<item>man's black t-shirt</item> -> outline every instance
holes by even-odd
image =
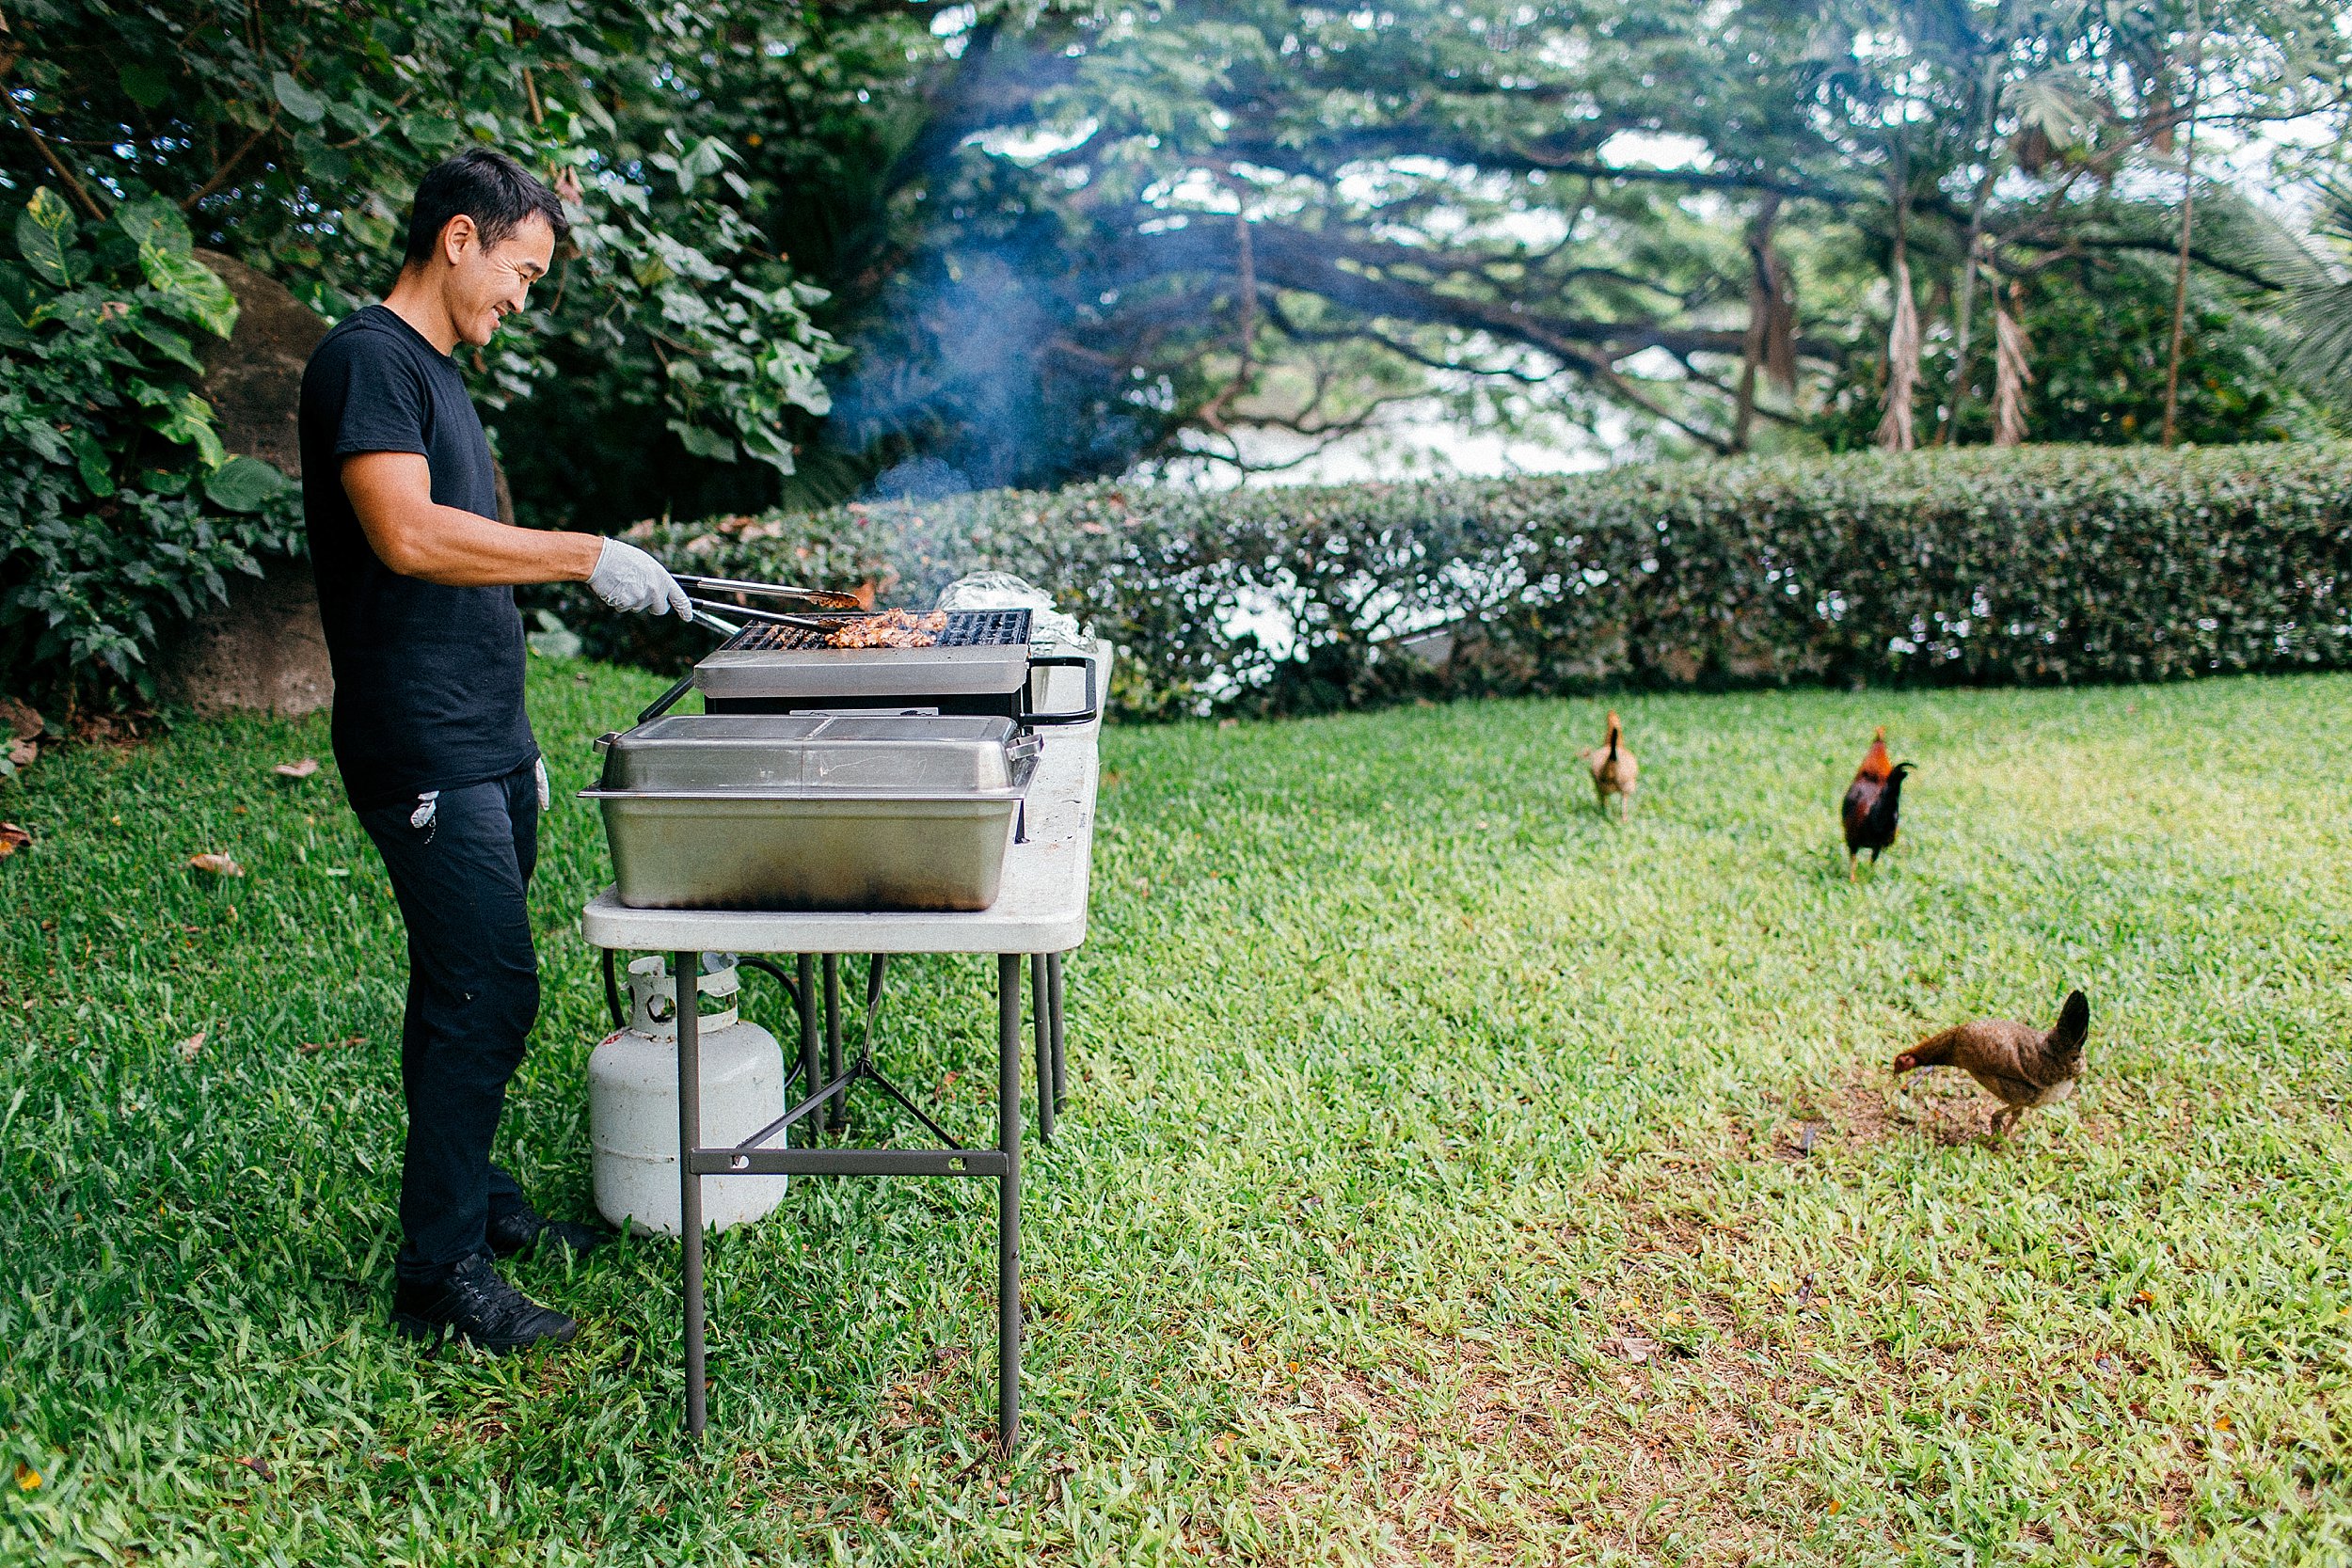
[[[493,456],[456,367],[389,308],[369,306],[334,326],[310,357],[302,385],[299,422],[306,526],[335,683],[332,743],[348,796],[356,805],[379,804],[501,777],[532,761],[537,751],[524,708],[525,637],[510,587],[444,587],[391,572],[370,548],[341,480],[342,458],[360,452],[410,452],[427,458],[433,501],[494,518],[497,513]]]

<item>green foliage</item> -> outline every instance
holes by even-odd
[[[1046,494],[1003,492],[636,532],[660,555],[718,575],[844,586],[879,575],[890,594],[921,605],[957,573],[1006,568],[1044,585],[1128,653],[1117,695],[1127,712],[1312,711],[1421,695],[1572,690],[1604,686],[2116,681],[2352,666],[2352,446],[2307,445],[2192,450],[2035,448],[1629,467],[1583,476],[1210,493],[1100,483]],[[1415,654],[1402,640],[1438,628],[1450,634],[1451,655]]]
[[[194,380],[202,366],[190,335],[227,335],[237,309],[225,285],[194,258],[190,230],[174,206],[151,199],[118,205],[109,224],[79,223],[56,189],[41,186],[14,215],[12,230],[20,261],[0,266],[0,660],[14,689],[95,698],[124,691],[154,695],[147,659],[170,626],[225,593],[224,573],[259,571],[257,555],[292,549],[299,534],[292,484],[264,463],[226,456]]]
[[[706,461],[792,467],[789,421],[826,406],[817,372],[827,345],[805,313],[817,297],[745,222],[735,149],[692,128],[695,107],[678,84],[677,65],[723,44],[733,19],[677,6],[400,4],[294,12],[263,24],[242,6],[212,10],[36,4],[31,12],[42,44],[12,78],[22,109],[49,130],[52,153],[74,161],[92,201],[129,192],[125,212],[188,211],[201,240],[282,279],[333,318],[381,294],[401,264],[408,195],[426,167],[466,146],[490,144],[514,154],[570,198],[577,246],[489,349],[469,356],[478,399],[499,409],[528,396],[559,364],[593,366],[597,388],[566,387],[564,398],[616,396],[643,413],[640,441],[666,427]],[[207,283],[184,246],[141,245],[151,280],[168,271],[192,296]],[[21,136],[0,153],[0,168],[40,178],[39,153]]]
[[[2022,314],[2034,382],[2027,389],[2027,425],[2036,443],[2154,443],[2161,434],[2173,291],[2172,272],[2145,260],[2124,260],[2054,266],[2037,274],[2026,292]],[[2241,300],[2200,282],[2190,293],[2180,380],[2179,439],[2202,446],[2321,436],[2326,429],[2276,364],[2273,337]],[[1834,451],[1868,448],[1881,416],[1885,346],[1883,334],[1852,343],[1841,376],[1811,427]],[[1952,439],[1962,445],[1982,445],[1991,438],[1994,370],[1990,300],[1985,301]],[[1952,401],[1953,344],[1947,339],[1926,346],[1918,404],[1924,427],[1931,429]]]
[[[2284,357],[2209,318],[2240,315],[2287,277],[2211,251],[2216,197],[2256,179],[2255,125],[2298,177],[2340,164],[2352,41],[2325,0],[1909,6],[1686,0],[1645,6],[1416,0],[1362,12],[1277,4],[972,7],[550,4],[190,9],[29,0],[10,82],[22,126],[0,141],[0,183],[21,195],[53,183],[79,214],[179,208],[201,243],[231,251],[337,314],[385,288],[418,173],[459,146],[504,146],[576,198],[579,245],[488,350],[465,356],[527,521],[608,531],[618,519],[1062,483],[1224,460],[1274,466],[1361,430],[1402,403],[1504,436],[1630,455],[1811,446],[1867,427],[1897,210],[1931,349],[1970,333],[1954,438],[1983,431],[1994,292],[2026,285],[2037,438],[2103,440],[2149,427],[2147,366],[2162,359],[2186,78],[2194,62],[2205,118],[2188,429],[2209,443],[2300,428]],[[204,287],[184,253],[130,236],[151,286]],[[33,219],[25,269],[65,265]]]
[[[0,150],[0,182],[30,196],[12,224],[20,261],[0,277],[0,415],[9,444],[0,537],[0,649],[37,684],[151,693],[145,661],[170,625],[262,553],[298,548],[291,490],[249,461],[229,462],[191,378],[203,364],[188,335],[227,336],[237,309],[228,288],[194,253],[199,240],[273,274],[332,318],[380,294],[399,267],[407,197],[425,167],[466,145],[495,144],[554,181],[569,203],[574,242],[522,316],[464,362],[510,453],[543,438],[548,410],[525,411],[532,391],[564,367],[561,404],[619,404],[629,416],[614,445],[635,451],[668,436],[702,463],[792,469],[794,423],[828,406],[818,371],[829,346],[806,314],[822,292],[798,279],[744,217],[737,154],[722,138],[681,135],[692,113],[671,63],[714,45],[726,18],[620,6],[395,6],[287,13],[33,3],[36,52],[13,57],[12,102],[73,176],[62,188],[34,137],[13,134]],[[548,487],[562,490],[594,452],[567,449]]]
[[[1365,13],[1272,4],[981,8],[423,4],[260,13],[30,2],[40,43],[10,78],[33,136],[0,137],[0,175],[24,191],[49,180],[43,144],[98,204],[164,198],[191,213],[199,233],[339,312],[386,285],[417,173],[456,147],[488,141],[577,182],[580,246],[473,367],[526,520],[607,530],[616,518],[1002,486],[1045,487],[1158,462],[1284,462],[1411,399],[1505,436],[1608,445],[1618,456],[1805,442],[1821,395],[1867,404],[1897,190],[1932,344],[1958,331],[1966,235],[1983,240],[1960,435],[1981,428],[1989,292],[2082,258],[2166,255],[2185,69],[2201,49],[2208,147],[2262,122],[2326,166],[2351,42],[2321,0],[2110,7],[2085,0],[1910,8],[1687,0],[1640,7],[1419,0]],[[1798,390],[1743,398],[1758,254],[1779,256]],[[2229,368],[2207,438],[2271,428],[2283,378],[2261,356]],[[2045,438],[2090,438],[2126,413],[2094,367],[2081,398],[2042,377]],[[2169,323],[2137,307],[2105,324],[2121,364],[2160,354]],[[2074,328],[2052,320],[2038,351],[2067,357]]]
[[[2278,309],[2291,366],[2306,379],[2337,418],[2352,421],[2352,189],[2339,185],[2324,189],[2319,222],[2307,241],[2253,213],[2257,248],[2284,285]]]
[[[834,291],[822,319],[850,347],[805,491],[916,496],[1120,474],[1133,463],[1279,465],[1357,430],[1385,402],[1408,399],[1486,432],[1629,455],[1803,445],[1823,399],[1872,400],[1897,190],[1931,343],[1955,336],[1969,230],[1980,241],[1963,431],[1984,429],[1994,290],[2084,258],[2169,258],[2186,56],[2201,49],[2207,113],[2202,167],[2249,123],[2293,122],[2319,166],[2340,159],[2352,40],[2321,0],[2111,6],[2090,0],[1926,6],[1665,3],[1635,7],[1420,0],[1361,11],[1245,3],[943,14],[926,38],[917,13],[847,8],[763,21],[764,49],[714,52],[694,77],[736,140],[772,242]],[[1795,381],[1740,415],[1759,249],[1779,256]],[[2119,363],[2163,358],[2169,316],[2133,305],[2102,325]],[[2287,378],[2260,357],[2217,377],[2256,403],[2282,397]],[[2035,434],[2085,440],[2112,405]],[[2268,415],[2220,409],[2214,429],[2266,429]],[[2250,149],[2221,178],[2258,183]],[[2201,286],[2222,277],[2200,247]]]
[[[326,719],[186,724],[153,747],[64,749],[8,789],[35,845],[0,863],[0,1562],[56,1568],[900,1565],[1769,1562],[1788,1568],[2342,1563],[2352,1513],[2352,1125],[2351,676],[2109,689],[1616,696],[1644,768],[1642,803],[1622,829],[1597,816],[1573,755],[1601,735],[1597,702],[1455,704],[1283,724],[1119,726],[1106,733],[1089,938],[1069,963],[1070,1101],[1054,1145],[1024,1140],[1025,1442],[992,1452],[993,1191],[980,1180],[796,1178],[777,1212],[708,1246],[711,1433],[682,1435],[677,1244],[653,1237],[506,1267],[585,1331],[554,1355],[423,1354],[390,1333],[405,955],[389,886],[334,776],[280,781],[271,765],[326,752]],[[552,1213],[592,1213],[585,1060],[609,1025],[578,910],[609,878],[589,744],[666,684],[629,671],[538,662],[530,702],[555,786],[530,901],[545,984],[539,1027],[507,1101],[498,1156]],[[919,956],[893,963],[875,1048],[881,1068],[950,1132],[986,1143],[996,1071],[991,960]],[[2081,1094],[1983,1148],[1987,1097],[1956,1073],[1889,1082],[1897,1048],[1972,1015],[2044,1020],[2073,984],[2094,1010]],[[1916,763],[1900,843],[1863,887],[1846,883],[1835,804],[1875,723]],[[926,1137],[870,1085],[851,1101],[860,1145]],[[789,1041],[791,1010],[765,976],[744,975],[745,1012]],[[183,863],[202,849],[231,853],[247,875],[215,881]]]

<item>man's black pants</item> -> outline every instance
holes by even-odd
[[[405,1237],[395,1268],[402,1280],[430,1280],[471,1255],[486,1253],[485,1227],[490,1215],[523,1206],[514,1179],[489,1160],[509,1082],[520,1062],[539,1004],[539,982],[525,893],[535,863],[538,808],[533,767],[528,764],[501,779],[441,792],[437,798],[359,809],[358,815],[384,860],[406,927],[410,972],[402,1041],[403,1087],[408,1119],[399,1214]]]

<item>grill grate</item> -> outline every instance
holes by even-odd
[[[1026,609],[948,611],[948,626],[936,635],[932,647],[1024,646],[1029,641],[1032,611]],[[795,626],[753,622],[720,647],[719,652],[785,652],[797,651],[860,652],[867,650],[835,650],[827,647],[824,634]],[[854,617],[821,617],[844,625]]]

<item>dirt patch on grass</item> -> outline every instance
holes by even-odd
[[[1984,1141],[1988,1118],[1994,1105],[1964,1074],[1947,1069],[1925,1069],[1899,1079],[1881,1067],[1856,1067],[1827,1087],[1799,1089],[1790,1100],[1791,1125],[1778,1134],[1775,1141],[1783,1155],[1804,1157],[1814,1151],[1805,1147],[1804,1128],[1811,1127],[1815,1145],[1827,1138],[1851,1149],[1865,1148],[1904,1134],[1917,1134],[1945,1148]]]
[[[1788,1477],[1803,1473],[1807,1392],[1825,1380],[1810,1357],[1811,1338],[1742,1318],[1730,1297],[1705,1283],[1725,1257],[1754,1250],[1746,1226],[1698,1197],[1723,1158],[1670,1153],[1631,1162],[1601,1177],[1586,1212],[1599,1230],[1530,1224],[1521,1244],[1538,1271],[1560,1270],[1590,1280],[1565,1319],[1495,1333],[1410,1331],[1397,1353],[1372,1366],[1310,1366],[1274,1380],[1251,1443],[1271,1463],[1250,1498],[1257,1531],[1234,1559],[1261,1562],[1309,1560],[1336,1532],[1351,1539],[1352,1554],[1384,1563],[1584,1561],[1612,1551],[1645,1560],[1732,1565],[1782,1558],[1825,1506]],[[1777,1286],[1794,1323],[1811,1310],[1811,1277]]]
[[[1739,1564],[1778,1555],[1789,1541],[1777,1516],[1804,1511],[1802,1498],[1759,1497],[1756,1479],[1786,1472],[1805,1439],[1797,1421],[1763,1412],[1793,1408],[1804,1374],[1784,1356],[1732,1330],[1727,1309],[1703,1305],[1673,1323],[1602,1316],[1565,1347],[1530,1335],[1489,1340],[1417,1336],[1406,1353],[1379,1367],[1310,1369],[1264,1415],[1261,1442],[1295,1459],[1251,1497],[1261,1549],[1236,1555],[1252,1561],[1296,1560],[1303,1544],[1342,1521],[1360,1551],[1381,1562],[1550,1562],[1587,1559],[1607,1548],[1674,1561]]]
[[[1951,1068],[1926,1068],[1898,1078],[1882,1067],[1858,1066],[1826,1087],[1800,1087],[1789,1098],[1789,1124],[1772,1134],[1775,1150],[1785,1158],[1807,1158],[1827,1142],[1859,1149],[1909,1134],[1943,1147],[2001,1147],[1990,1136],[1989,1122],[1998,1104],[1965,1073]],[[2111,1122],[2073,1101],[2063,1113],[2031,1111],[2010,1132],[2010,1142],[2028,1141],[2034,1136],[2084,1134],[2103,1141],[2115,1132]]]
[[[1513,1290],[1495,1299],[1525,1299],[1534,1281],[1583,1281],[1550,1321],[1468,1327],[1408,1327],[1376,1363],[1283,1364],[1244,1433],[1255,1478],[1247,1523],[1223,1532],[1228,1560],[1262,1563],[1357,1560],[1384,1563],[1579,1563],[1616,1554],[1635,1561],[1729,1564],[1785,1560],[1825,1550],[1837,1560],[1870,1560],[1907,1538],[1916,1508],[1899,1469],[1857,1495],[1836,1496],[1813,1445],[1831,1431],[1850,1441],[1897,1405],[1970,1432],[1971,1401],[2007,1402],[2022,1413],[2050,1399],[2051,1367],[2028,1366],[2000,1321],[1953,1324],[1950,1337],[1895,1349],[1880,1301],[1897,1283],[1854,1273],[1832,1235],[1792,1232],[1772,1222],[1784,1185],[1755,1180],[1785,1161],[1818,1162],[1833,1182],[1840,1153],[1912,1137],[1956,1145],[1980,1139],[1989,1101],[1963,1075],[1938,1072],[1901,1085],[1863,1071],[1794,1101],[1786,1126],[1730,1123],[1710,1148],[1645,1151],[1605,1169],[1566,1207],[1573,1219],[1525,1222]],[[2151,1495],[2145,1517],[2171,1526]]]

